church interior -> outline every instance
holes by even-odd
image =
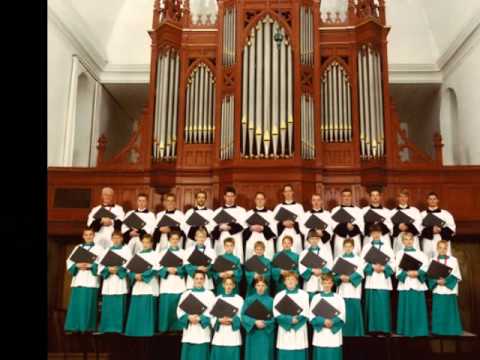
[[[369,189],[381,188],[385,207],[394,208],[398,191],[408,188],[412,205],[423,211],[427,207],[426,196],[432,191],[439,195],[440,205],[452,213],[457,224],[451,252],[458,259],[463,278],[458,298],[462,322],[468,336],[409,340],[401,337],[345,339],[344,358],[349,359],[385,358],[395,359],[421,352],[426,359],[471,359],[479,349],[480,319],[480,141],[479,95],[476,85],[480,83],[480,2],[476,0],[144,0],[48,0],[48,10],[48,347],[49,359],[134,358],[141,354],[155,358],[167,347],[180,348],[179,335],[165,334],[144,341],[128,339],[116,348],[118,341],[107,337],[65,335],[63,326],[69,301],[71,276],[65,268],[65,260],[80,240],[90,209],[101,202],[102,189],[109,186],[115,190],[115,202],[127,210],[135,209],[138,193],[148,194],[148,208],[155,213],[161,212],[164,194],[174,193],[178,209],[186,211],[193,206],[196,192],[204,191],[209,209],[221,206],[225,189],[235,187],[238,205],[251,209],[256,192],[264,192],[270,210],[281,201],[282,185],[291,184],[298,202],[308,209],[312,193],[320,193],[326,210],[339,205],[341,190],[350,187],[355,205],[367,206]]]

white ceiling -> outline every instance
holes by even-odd
[[[104,81],[117,82],[122,76],[130,82],[140,78],[147,82],[150,58],[150,41],[147,31],[151,28],[152,18],[153,0],[66,0],[49,0],[49,8],[87,50],[100,69],[105,72]],[[392,27],[389,36],[389,64],[391,69],[402,71],[406,69],[434,71],[440,70],[448,59],[465,40],[480,25],[480,0],[386,0],[388,25]],[[216,7],[216,0],[189,0],[194,13],[210,11]],[[322,10],[331,10],[338,6],[343,7],[346,0],[322,0]]]

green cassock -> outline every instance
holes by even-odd
[[[411,337],[424,336],[428,336],[428,319],[425,295],[424,291],[408,290],[399,291],[397,314],[397,334]],[[419,275],[418,278],[421,282],[425,282],[426,274],[423,270],[418,270]],[[407,272],[402,272],[398,278],[400,281],[404,281],[407,275]]]
[[[364,317],[366,325],[366,330],[369,332],[374,332],[391,333],[391,327],[390,290],[378,289],[365,289],[365,300]],[[384,272],[386,277],[392,276],[393,271],[389,265],[386,265]],[[371,264],[368,264],[365,268],[365,274],[370,275],[373,273],[373,268]]]
[[[154,335],[156,327],[157,308],[157,297],[150,295],[132,295],[130,299],[130,305],[125,330],[125,335],[135,337],[149,337]],[[153,277],[157,275],[156,271],[152,270],[148,270],[141,274],[145,282],[149,282]],[[129,273],[130,280],[134,281],[135,277],[135,273]]]
[[[255,319],[252,318],[245,314],[245,310],[256,300],[260,301],[267,309],[273,311],[273,299],[268,294],[260,295],[256,293],[247,297],[243,306],[241,318],[242,324],[246,332],[245,343],[245,360],[256,360],[260,358],[266,360],[274,360],[274,320],[265,320],[266,327],[262,329],[258,329],[255,325]]]
[[[97,308],[98,288],[82,287],[72,287],[69,304],[67,310],[65,322],[64,326],[64,330],[68,332],[92,332],[96,330],[97,322]],[[74,277],[79,271],[75,264],[68,269],[68,270]],[[96,275],[97,271],[97,264],[93,262],[91,272]]]
[[[438,294],[434,293],[432,300],[432,333],[437,335],[452,336],[458,336],[463,334],[463,328],[461,322],[460,314],[458,304],[458,298],[456,294]],[[451,290],[456,286],[458,279],[451,274],[445,278],[445,286]],[[428,281],[429,288],[433,290],[437,285],[437,279],[433,279],[429,278]]]
[[[102,295],[102,304],[100,325],[98,331],[104,333],[123,333],[126,318],[127,302],[127,294],[120,294],[118,295]],[[126,269],[122,267],[118,268],[117,276],[121,279],[125,279],[127,275]],[[103,279],[107,279],[111,275],[107,267],[105,267],[100,274]]]
[[[272,277],[275,283],[275,293],[277,293],[285,289],[285,285],[283,281],[283,279],[281,275],[281,269],[276,267],[272,267]],[[284,250],[280,251],[283,252],[288,256],[296,263],[298,264],[299,255],[297,254],[291,250]],[[297,266],[293,271],[294,272],[298,275],[299,275],[298,268]],[[273,262],[280,252],[276,254],[272,260]]]
[[[226,253],[220,256],[222,256],[226,259],[236,264],[236,268],[232,271],[234,272],[233,276],[236,282],[236,286],[232,293],[237,295],[240,286],[240,282],[242,278],[242,274],[243,274],[240,261],[238,257],[232,254]],[[220,278],[219,273],[213,271],[213,278],[215,285],[215,291],[216,295],[224,295],[224,290],[222,282],[223,278]]]
[[[246,297],[256,294],[256,290],[253,285],[255,278],[255,272],[250,272],[245,269],[245,276],[247,287],[246,293]],[[271,269],[272,271],[270,260],[264,256],[263,255],[259,257],[260,261],[267,267],[267,271],[264,273],[260,275],[263,276],[267,283],[268,287],[267,291],[270,292],[271,284]]]
[[[172,331],[170,332],[180,331],[182,328],[178,321],[176,314],[178,303],[181,297],[181,293],[160,293],[159,297],[158,322],[158,326],[159,332],[163,332]],[[177,272],[176,274],[185,280],[186,274],[185,266],[181,266],[176,268]],[[158,273],[160,280],[168,277],[169,275],[167,270],[164,266]],[[172,251],[171,249],[168,251]]]

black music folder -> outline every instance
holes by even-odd
[[[267,272],[268,268],[260,259],[257,255],[253,255],[244,263],[245,269],[250,272],[254,272],[260,274]]]
[[[205,218],[198,214],[198,212],[194,211],[190,217],[186,220],[186,224],[187,224],[190,226],[197,226],[195,227],[206,226],[209,222],[209,221],[205,219]]]
[[[368,223],[377,223],[385,221],[385,218],[379,214],[375,211],[371,209],[369,209],[364,215],[364,221]]]
[[[328,262],[322,258],[314,253],[310,251],[309,250],[305,256],[304,256],[300,262],[303,265],[308,268],[314,269],[322,269],[325,265]]]
[[[396,225],[403,223],[406,224],[412,224],[414,221],[414,219],[409,216],[404,212],[400,210],[399,210],[391,217],[391,221]]]
[[[386,265],[390,259],[391,258],[380,250],[373,246],[369,249],[369,250],[365,255],[364,260],[369,263],[373,264],[377,264]]]
[[[180,223],[171,217],[165,214],[160,220],[157,226],[158,228],[163,227],[179,227],[180,225]]]
[[[431,213],[427,213],[429,214],[424,218],[422,222],[423,226],[427,227],[431,227],[435,226],[442,227],[445,225],[445,221],[443,220]]]
[[[235,317],[237,314],[239,309],[227,302],[219,298],[214,305],[210,312],[210,314],[218,318],[226,317],[231,318]]]
[[[254,212],[246,221],[248,225],[252,226],[253,225],[257,225],[268,226],[269,224],[267,220],[256,212]]]
[[[286,295],[276,304],[275,309],[284,315],[298,316],[302,312],[302,308],[292,299],[287,295]]]
[[[140,274],[151,269],[152,269],[153,266],[148,262],[140,256],[137,253],[130,261],[127,265],[127,269],[134,273],[139,274]]]
[[[75,252],[71,255],[70,260],[74,262],[75,263],[87,263],[91,264],[92,263],[96,260],[97,256],[93,253],[87,250],[80,246],[78,246]]]
[[[318,229],[322,230],[322,231],[326,229],[327,225],[325,222],[315,215],[311,215],[307,221],[305,223],[305,227],[307,227],[309,229]]]
[[[207,306],[202,303],[199,299],[190,293],[179,305],[180,309],[182,309],[186,314],[191,315],[200,315],[204,313],[207,308]]]
[[[350,213],[343,208],[340,208],[336,213],[332,215],[332,219],[338,223],[344,224],[345,223],[353,223],[355,219],[354,218]]]
[[[115,219],[116,217],[117,216],[110,211],[103,207],[101,207],[94,215],[94,219],[99,220],[97,219],[106,218]]]
[[[283,270],[293,270],[297,267],[297,263],[289,257],[286,253],[282,252],[281,252],[272,260],[272,265]]]
[[[103,258],[100,263],[104,266],[106,267],[110,267],[117,266],[117,267],[122,266],[126,263],[127,260],[122,257],[117,253],[111,250],[108,251],[108,252]]]
[[[332,272],[340,275],[345,275],[349,276],[354,273],[357,269],[357,266],[346,260],[341,257],[339,257],[334,265],[332,269]]]
[[[225,256],[219,255],[221,256],[217,256],[215,261],[212,266],[212,268],[214,271],[219,273],[232,270],[232,271],[236,269],[236,264],[233,262],[224,257]]]
[[[188,262],[193,265],[198,266],[205,266],[205,267],[209,266],[212,260],[212,259],[196,248],[195,249],[191,254],[188,259]]]
[[[453,269],[446,265],[438,261],[434,260],[432,260],[427,271],[427,275],[428,277],[436,279],[441,278],[445,278],[449,276]]]
[[[244,314],[256,320],[269,320],[273,318],[273,313],[262,304],[259,300],[255,300],[245,311]]]
[[[162,258],[159,263],[161,266],[166,267],[179,267],[183,265],[183,260],[172,252],[173,251],[166,251],[165,255]]]
[[[123,223],[129,227],[129,228],[141,229],[146,225],[146,222],[134,212],[133,211],[130,215],[123,220]]]
[[[281,222],[287,220],[296,221],[297,216],[298,215],[293,212],[283,207],[281,207],[275,216],[275,220]]]
[[[237,222],[235,218],[226,211],[222,209],[213,219],[217,224],[228,224]]]
[[[422,262],[418,260],[412,256],[406,253],[404,253],[400,262],[399,267],[400,268],[405,271],[416,271],[422,266]]]
[[[327,301],[326,300],[322,298],[316,305],[312,310],[312,313],[316,316],[320,316],[326,319],[331,319],[340,314],[340,311],[339,311]]]

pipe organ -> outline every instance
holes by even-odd
[[[223,31],[223,66],[228,67],[235,63],[235,40],[236,16],[236,11],[234,7],[232,8],[226,9],[224,18]]]
[[[382,157],[385,151],[384,142],[384,120],[383,97],[381,58],[379,52],[367,45],[362,45],[358,52],[358,85],[360,132],[361,154],[362,159],[378,158]]]
[[[222,101],[221,114],[221,135],[220,158],[221,160],[232,159],[233,155],[234,143],[234,135],[233,137],[234,129],[234,96],[230,95],[226,95]]]
[[[195,67],[188,79],[186,91],[185,129],[185,143],[208,144],[213,142],[215,129],[214,120],[215,88],[215,83],[213,74],[206,64],[202,63]]]
[[[157,66],[156,96],[155,107],[155,117],[153,143],[153,160],[165,160],[167,161],[175,159],[176,155],[177,129],[178,99],[178,92],[179,66],[180,64],[178,51],[174,49],[168,49],[158,56]]]
[[[315,158],[315,148],[314,135],[315,131],[314,122],[314,101],[312,96],[308,94],[301,95],[301,127],[302,135],[301,137],[302,159],[311,160]]]
[[[313,65],[313,58],[314,54],[313,47],[314,49],[313,36],[313,13],[311,8],[302,6],[300,8],[300,60],[302,64],[307,65]]]
[[[322,123],[321,127],[322,141],[327,142],[350,142],[352,138],[351,103],[351,87],[348,76],[345,69],[337,61],[333,61],[326,69],[321,80],[321,101]]]

